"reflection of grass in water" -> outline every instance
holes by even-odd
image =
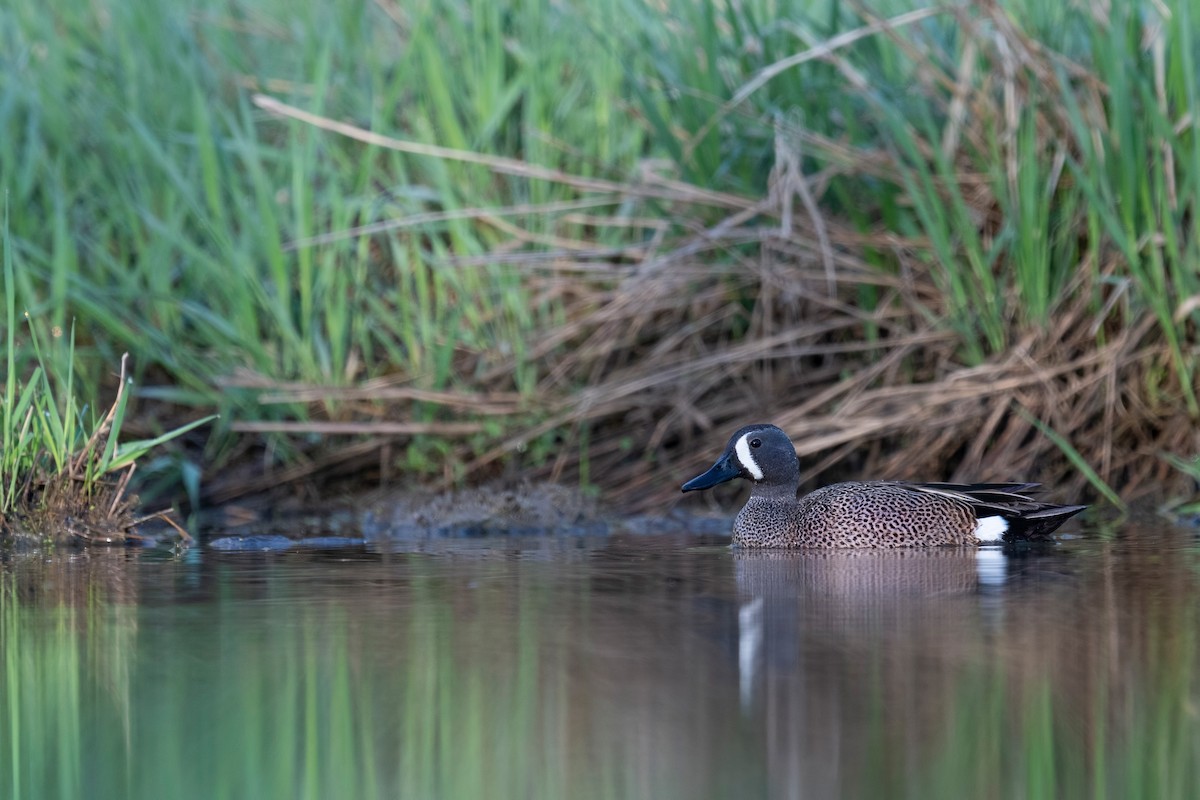
[[[653,753],[640,752],[638,731],[605,725],[630,720],[601,706],[603,694],[577,676],[583,667],[544,625],[562,596],[525,583],[512,595],[480,589],[464,592],[438,579],[416,578],[393,603],[367,608],[351,600],[302,601],[294,584],[267,598],[160,608],[103,602],[98,591],[83,605],[46,608],[25,604],[11,575],[0,572],[0,796],[16,798],[424,798],[693,797],[696,775],[713,777],[707,796],[757,795],[763,767],[753,750],[761,747],[762,719],[713,718],[705,724],[722,729],[727,761],[695,765],[695,776],[674,773],[694,752],[689,731],[662,726]],[[1081,687],[1058,673],[1029,679],[996,665],[977,668],[946,687],[945,717],[935,737],[898,748],[887,734],[884,692],[871,695],[874,725],[868,763],[839,765],[844,778],[864,780],[862,796],[1080,798],[1188,798],[1200,777],[1200,726],[1195,715],[1195,613],[1150,619],[1132,654],[1122,654],[1107,679],[1102,658]]]
[[[483,609],[463,621],[437,597],[419,589],[413,606],[397,609],[393,631],[375,631],[342,607],[272,602],[142,611],[138,625],[136,607],[35,608],[18,601],[11,576],[0,574],[3,590],[0,636],[6,674],[0,688],[0,725],[6,741],[0,752],[0,795],[17,798],[103,798],[141,798],[604,797],[629,796],[639,777],[620,775],[622,756],[589,751],[584,764],[572,763],[567,671],[562,663],[546,670],[545,644],[537,626],[536,597],[523,597],[518,636],[497,650],[508,629]]]
[[[137,633],[132,610],[91,605],[85,608],[26,608],[18,601],[15,584],[8,575],[0,574],[0,649],[3,653],[4,679],[0,689],[0,730],[4,731],[4,743],[0,750],[0,794],[13,798],[78,798],[89,781],[84,766],[94,735],[91,711],[102,709],[106,724],[100,735],[118,744],[127,741],[129,733],[128,655]]]
[[[1200,781],[1200,719],[1197,715],[1197,685],[1193,675],[1196,647],[1194,614],[1188,613],[1168,634],[1156,629],[1147,639],[1147,656],[1123,665],[1126,672],[1113,685],[1098,668],[1089,687],[1071,686],[1067,680],[1040,679],[1023,684],[1000,669],[979,669],[948,690],[955,696],[942,740],[925,750],[934,754],[930,761],[906,773],[906,797],[1014,797],[1055,800],[1070,798],[1192,798]],[[1071,715],[1090,702],[1090,715],[1080,718]],[[1063,692],[1077,692],[1078,706],[1062,697]],[[878,773],[882,787],[890,784],[884,773]],[[892,784],[889,796],[899,795]]]
[[[505,701],[535,690],[536,671],[518,667],[509,686],[497,674],[489,692],[477,663],[466,667],[455,662],[452,637],[456,623],[447,610],[433,603],[416,603],[410,616],[397,612],[396,624],[405,629],[398,637],[362,628],[340,607],[294,609],[281,604],[265,607],[261,618],[229,620],[212,644],[216,662],[196,667],[207,675],[180,673],[164,696],[176,698],[174,707],[151,702],[149,727],[166,731],[186,720],[193,752],[170,769],[149,770],[136,796],[169,796],[183,775],[190,785],[204,787],[196,796],[314,798],[539,796],[526,790],[520,779],[536,776],[530,783],[537,789],[547,785],[529,711],[508,708]],[[143,754],[162,767],[179,748],[169,737],[142,744],[165,750]],[[259,643],[246,642],[246,626],[266,632]],[[521,662],[532,661],[527,649],[537,641],[516,643]],[[511,666],[504,657],[495,665],[498,673]],[[561,785],[543,796],[563,796]]]

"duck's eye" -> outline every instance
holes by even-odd
[[[753,438],[755,439],[751,439],[749,443],[752,448],[759,448],[762,444],[762,440],[758,438]]]

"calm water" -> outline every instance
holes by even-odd
[[[1195,797],[1200,783],[1200,700],[1197,675],[1200,553],[1189,531],[1148,528],[1121,531],[1112,541],[1080,539],[1044,552],[955,551],[758,554],[731,552],[724,538],[650,536],[458,542],[419,552],[158,553],[102,550],[67,557],[12,558],[0,570],[0,796],[15,798],[477,798]]]

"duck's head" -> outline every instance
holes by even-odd
[[[734,433],[721,456],[707,471],[683,484],[682,491],[704,490],[738,477],[752,481],[757,489],[781,488],[794,494],[799,481],[799,462],[792,442],[784,431],[773,425],[760,423],[746,426]]]

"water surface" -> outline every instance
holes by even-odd
[[[1193,797],[1200,780],[1200,709],[1196,673],[1200,557],[1190,532],[1149,526],[1036,551],[958,550],[762,553],[731,552],[727,537],[654,535],[452,541],[407,552],[356,550],[261,553],[92,551],[64,556],[10,556],[0,572],[0,795],[15,798],[318,798]]]

